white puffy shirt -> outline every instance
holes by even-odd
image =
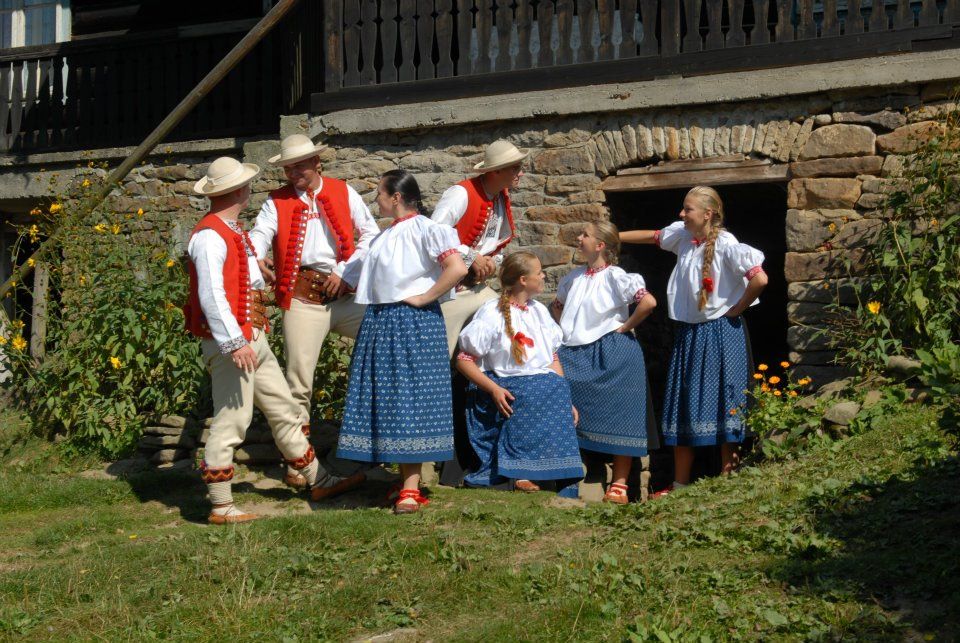
[[[441,262],[457,250],[459,239],[456,231],[448,226],[435,223],[425,216],[416,215],[397,220],[373,240],[362,262],[350,260],[342,278],[349,284],[356,284],[356,302],[360,304],[385,304],[399,302],[411,297],[423,294],[433,287],[442,272]]]
[[[318,209],[317,198],[311,199],[307,192],[296,190],[301,201],[307,205],[307,222],[300,262],[301,266],[318,271],[342,276],[347,262],[337,262],[334,238]],[[348,199],[353,226],[359,233],[355,251],[351,257],[351,261],[361,261],[372,240],[380,231],[368,208],[358,193],[352,187],[347,186]],[[268,197],[261,208],[250,236],[259,258],[264,258],[269,250],[278,229],[276,205],[272,197]],[[315,195],[319,195],[323,186],[322,182]]]
[[[486,228],[477,239],[472,248],[464,244],[458,244],[458,250],[469,266],[477,254],[484,255],[489,255],[495,251],[500,243],[510,235],[510,228],[506,221],[506,210],[502,193],[498,193],[494,198],[494,215],[488,219]],[[454,227],[466,213],[469,199],[467,189],[458,184],[445,190],[435,208],[431,217],[434,221]],[[502,253],[495,257],[502,260]]]
[[[202,229],[192,236],[188,245],[188,253],[195,267],[197,275],[198,296],[202,310],[214,340],[219,346],[222,352],[228,353],[241,347],[247,343],[227,300],[223,278],[223,268],[227,255],[227,247],[222,237],[213,229]],[[247,258],[251,289],[264,289],[265,283],[255,255],[248,254]]]
[[[701,289],[704,247],[686,230],[682,221],[678,221],[655,233],[655,242],[662,248],[676,254],[679,258],[667,284],[668,310],[670,319],[690,323],[700,323],[722,317],[742,298],[750,278],[762,271],[763,253],[753,247],[738,242],[735,236],[726,231],[720,232],[716,241],[712,270],[714,290],[708,297],[707,305],[702,311],[698,309],[698,294]]]
[[[513,376],[543,374],[553,372],[550,366],[562,341],[562,331],[543,304],[531,299],[524,308],[511,304],[511,320],[514,333],[520,332],[533,341],[533,346],[527,346],[524,364],[517,365],[511,355],[511,338],[506,334],[504,317],[499,311],[499,298],[485,302],[476,312],[471,322],[464,328],[459,337],[460,354],[457,359],[469,359],[476,362],[481,370],[494,372],[497,376]]]
[[[563,345],[576,346],[588,344],[619,328],[629,317],[629,306],[648,294],[643,277],[638,274],[626,272],[618,266],[607,266],[597,271],[585,267],[577,268],[561,279],[557,291],[557,299],[563,307],[560,324],[563,334]]]

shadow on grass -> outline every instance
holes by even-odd
[[[911,639],[932,635],[938,640],[955,640],[960,634],[960,461],[952,457],[931,463],[918,459],[911,471],[878,484],[857,483],[836,492],[812,497],[808,506],[816,518],[815,526],[817,533],[842,542],[839,548],[819,556],[796,555],[773,574],[796,587],[822,596],[855,596],[863,602],[876,604],[893,617]]]

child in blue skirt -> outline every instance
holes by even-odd
[[[628,504],[627,480],[634,457],[646,456],[649,448],[658,447],[656,425],[648,421],[648,384],[643,351],[632,331],[656,308],[656,299],[647,291],[642,275],[628,273],[615,265],[620,246],[618,229],[610,222],[587,223],[578,239],[580,252],[588,265],[573,270],[560,281],[552,309],[563,331],[563,344],[558,354],[571,389],[572,399],[581,416],[577,429],[580,448],[613,456],[613,480],[602,500],[617,504]],[[631,316],[628,307],[634,304],[636,308]]]
[[[724,212],[722,200],[714,188],[699,186],[690,190],[684,200],[680,220],[661,230],[640,230],[621,233],[620,241],[630,243],[653,243],[677,255],[677,263],[670,277],[667,289],[669,317],[677,322],[668,377],[662,424],[665,443],[674,447],[675,478],[671,490],[689,484],[694,447],[720,444],[724,474],[732,471],[736,464],[737,445],[743,441],[746,431],[742,414],[735,412],[745,405],[749,378],[748,344],[741,314],[756,302],[768,279],[762,268],[764,256],[758,249],[741,243],[723,228]]]
[[[358,261],[347,265],[343,279],[356,287],[356,302],[367,306],[353,352],[344,416],[336,456],[357,461],[401,463],[402,488],[394,509],[395,513],[415,513],[426,501],[419,489],[421,463],[429,461],[444,461],[453,458],[453,423],[450,376],[445,327],[438,299],[445,298],[468,271],[457,250],[460,240],[454,228],[436,223],[422,213],[420,190],[413,175],[403,170],[391,170],[381,177],[377,199],[381,214],[394,217],[393,224],[374,239],[361,265]]]
[[[584,474],[575,430],[576,411],[571,402],[569,387],[556,353],[561,343],[562,333],[545,306],[532,298],[543,291],[544,277],[539,259],[530,252],[515,252],[504,259],[500,274],[502,291],[499,298],[484,303],[459,336],[458,370],[471,382],[467,396],[467,423],[469,440],[481,462],[478,468],[465,477],[468,486],[490,486],[512,478],[516,490],[527,492],[540,491],[535,481],[555,480],[560,496],[577,497],[577,483]]]

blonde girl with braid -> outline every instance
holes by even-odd
[[[534,298],[544,290],[544,276],[539,259],[530,252],[515,252],[505,258],[500,271],[501,293],[499,298],[484,303],[460,334],[457,368],[471,383],[467,393],[467,425],[470,442],[481,464],[464,478],[467,486],[487,487],[511,480],[516,491],[539,492],[541,481],[555,481],[560,496],[577,497],[577,483],[584,473],[575,428],[577,411],[572,405],[569,386],[556,353],[561,343],[562,333],[545,306]]]
[[[604,497],[605,503],[628,504],[627,480],[634,458],[646,456],[649,449],[659,448],[658,432],[648,396],[649,389],[643,351],[633,331],[656,308],[656,299],[648,292],[642,275],[627,272],[616,265],[620,245],[618,228],[609,221],[587,223],[578,238],[578,248],[586,263],[561,279],[552,308],[564,334],[563,345],[558,353],[571,390],[572,398],[581,415],[577,430],[581,449],[613,456],[613,479]]]
[[[677,255],[677,263],[667,283],[668,316],[676,322],[673,350],[669,368],[662,422],[664,442],[674,447],[675,482],[666,492],[689,484],[694,447],[720,445],[724,473],[732,472],[737,462],[737,449],[747,433],[742,414],[737,411],[745,405],[749,373],[748,343],[741,314],[756,302],[768,279],[762,267],[764,256],[759,250],[740,242],[724,228],[725,214],[721,197],[714,188],[699,186],[691,189],[685,197],[678,221],[661,230],[638,230],[620,233],[620,241],[626,243],[652,243]]]

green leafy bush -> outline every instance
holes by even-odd
[[[180,263],[144,238],[143,210],[113,215],[104,204],[92,208],[102,180],[93,170],[67,196],[33,212],[33,222],[22,229],[15,257],[27,242],[37,243],[56,230],[56,250],[46,256],[50,278],[46,357],[37,365],[26,352],[27,342],[22,336],[30,311],[17,309],[8,335],[4,335],[5,364],[11,373],[5,384],[17,404],[28,412],[38,430],[45,434],[63,433],[70,448],[114,457],[132,447],[145,422],[153,416],[194,411],[210,395],[197,341],[185,333],[181,306],[188,283]]]
[[[790,371],[792,365],[784,360],[780,365],[781,375],[772,374],[768,365],[759,363],[757,372],[753,374],[754,385],[748,392],[748,404],[746,409],[730,409],[729,414],[744,413],[747,426],[759,438],[759,451],[763,457],[771,459],[782,459],[800,450],[820,426],[821,410],[801,403],[801,394],[812,382],[811,378],[792,379]]]

